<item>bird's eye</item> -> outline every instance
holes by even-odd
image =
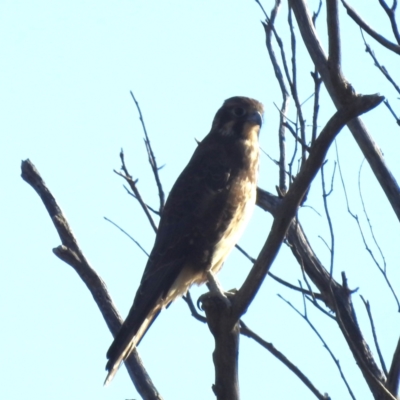
[[[246,113],[245,109],[241,107],[237,107],[233,108],[232,113],[235,115],[233,116],[239,117],[243,117]]]

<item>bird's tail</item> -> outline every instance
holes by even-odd
[[[108,363],[107,361],[106,369],[108,373],[104,383],[105,387],[109,384],[117,372],[122,362],[126,360],[138,344],[161,310],[160,305],[154,307],[138,328],[134,329],[130,326],[125,322],[120,331],[115,338],[107,353]],[[127,319],[128,321],[129,315]]]

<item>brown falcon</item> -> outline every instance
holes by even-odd
[[[108,362],[106,366],[108,373],[105,384],[111,381],[122,361],[126,359],[141,339],[160,311],[178,297],[186,293],[192,284],[201,284],[207,282],[209,272],[216,274],[239,238],[252,213],[255,205],[259,156],[258,136],[262,122],[263,106],[258,101],[244,97],[233,97],[226,100],[215,116],[210,133],[199,143],[190,161],[173,186],[162,213],[154,246],[150,255],[132,306],[126,319],[107,353]]]

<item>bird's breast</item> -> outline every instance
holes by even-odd
[[[229,197],[233,203],[233,212],[230,220],[220,240],[216,243],[211,263],[211,271],[216,274],[221,268],[224,261],[235,245],[238,241],[249,221],[254,209],[256,200],[259,154],[258,141],[256,137],[243,141],[242,162],[243,167],[238,174],[236,178],[232,183]]]

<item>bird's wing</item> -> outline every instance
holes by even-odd
[[[155,243],[147,264],[132,307],[122,327],[107,353],[108,362],[106,368],[109,372],[106,382],[110,381],[117,370],[121,362],[126,359],[158,314],[162,307],[166,306],[165,300],[168,293],[187,263],[196,263],[198,269],[206,269],[211,257],[213,244],[219,240],[220,232],[229,221],[231,212],[227,202],[233,172],[228,158],[223,147],[202,141],[197,148],[189,163],[177,180],[169,196],[160,221]]]

